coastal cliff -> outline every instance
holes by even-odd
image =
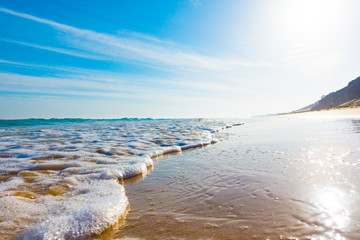
[[[324,96],[318,101],[310,105],[295,111],[294,112],[317,111],[317,110],[334,109],[347,108],[360,107],[360,77],[359,77],[349,82],[347,86],[339,90]]]
[[[312,106],[311,110],[320,110],[325,109],[336,108],[353,107],[360,106],[360,77],[359,77],[354,80],[350,82],[347,86],[335,92],[333,92],[329,94],[324,97],[313,106]]]

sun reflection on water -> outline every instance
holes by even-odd
[[[348,196],[345,192],[338,188],[329,186],[319,188],[313,195],[312,200],[313,205],[319,210],[319,222],[321,222],[324,228],[328,230],[327,235],[333,239],[344,239],[341,233],[349,224],[350,219],[349,216],[349,200]]]

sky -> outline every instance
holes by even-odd
[[[0,0],[0,119],[33,118],[64,118],[68,117],[97,118],[145,117],[160,118],[225,117],[247,117],[255,115],[286,112],[292,111],[313,103],[322,96],[346,86],[348,82],[360,76],[360,1],[354,0],[165,0],[76,0],[34,0],[30,1],[16,0]]]

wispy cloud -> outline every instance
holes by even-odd
[[[10,61],[0,59],[0,64],[5,64],[34,69],[38,69],[40,72],[48,70],[55,70],[56,72],[45,78],[38,78],[27,75],[12,75],[14,80],[11,81],[19,86],[30,79],[33,81],[41,80],[40,86],[44,87],[47,86],[47,81],[62,81],[63,84],[58,87],[66,87],[75,86],[80,90],[79,86],[84,85],[84,91],[87,91],[87,86],[94,86],[100,91],[108,90],[109,91],[123,89],[129,89],[136,93],[136,91],[146,88],[149,89],[156,89],[160,92],[163,91],[172,92],[177,91],[178,94],[182,94],[192,92],[221,95],[224,97],[232,95],[245,94],[249,93],[249,88],[258,88],[260,84],[256,81],[246,80],[247,84],[243,84],[244,76],[237,76],[237,72],[227,72],[223,74],[215,75],[211,72],[207,73],[179,74],[172,74],[169,76],[160,77],[156,76],[146,76],[139,74],[124,74],[114,71],[109,71],[81,68],[62,66],[54,66],[34,64]]]
[[[205,102],[214,102],[213,95],[186,94],[190,89],[203,88],[200,86],[185,86],[186,92],[181,84],[174,88],[174,84],[166,85],[170,83],[166,81],[158,81],[163,84],[161,88],[141,85],[131,81],[125,81],[122,79],[117,79],[113,82],[97,82],[89,76],[89,78],[77,78],[65,77],[61,78],[53,77],[41,77],[18,74],[10,73],[0,73],[1,82],[0,87],[0,92],[7,93],[13,93],[17,95],[26,94],[34,94],[42,96],[56,96],[69,97],[89,97],[94,99],[132,100],[169,102],[178,103],[192,103],[200,101]],[[219,86],[215,86],[209,88],[215,90],[215,87],[219,90]],[[184,94],[179,94],[180,91]]]
[[[255,65],[248,61],[240,59],[215,57],[202,54],[184,48],[180,45],[166,41],[142,35],[134,38],[127,35],[121,36],[114,35],[96,32],[91,30],[82,29],[41,18],[35,16],[14,11],[4,8],[0,8],[0,12],[8,14],[49,26],[64,34],[69,48],[78,50],[77,51],[57,48],[49,46],[44,46],[33,43],[28,43],[17,41],[16,43],[33,47],[84,58],[99,58],[103,57],[109,60],[117,60],[130,61],[142,64],[145,64],[157,67],[161,66],[166,67],[181,68],[182,70],[195,71],[206,69],[217,70],[225,70],[242,67],[250,67]]]
[[[82,64],[81,58],[73,62],[57,61],[55,65],[41,60],[14,60],[3,55],[0,61],[1,66],[10,65],[0,70],[0,94],[23,96],[37,96],[60,97],[64,99],[77,99],[73,102],[92,100],[122,102],[144,106],[150,106],[149,103],[160,102],[166,105],[187,104],[192,106],[200,103],[207,106],[212,104],[221,105],[228,101],[232,104],[248,91],[241,82],[243,71],[251,71],[261,64],[231,57],[224,57],[220,58],[207,54],[198,52],[187,46],[140,33],[128,31],[123,31],[113,35],[74,27],[3,8],[0,8],[0,14],[8,14],[21,18],[25,24],[40,26],[48,33],[61,36],[61,42],[51,42],[44,39],[31,42],[20,38],[14,39],[0,39],[0,40],[33,48],[76,57],[104,62],[83,61],[91,65]],[[137,64],[129,71],[121,73],[117,68],[118,64],[112,63],[124,63]],[[86,66],[83,68],[71,66],[75,63],[81,62],[78,66]],[[23,68],[16,73],[10,71],[15,68]],[[143,65],[154,69],[142,69]],[[90,68],[95,65],[101,70]],[[139,72],[132,71],[140,68]],[[117,67],[108,67],[113,64]]]
[[[2,38],[0,38],[0,41],[3,41],[18,44],[31,47],[40,49],[69,55],[77,57],[84,58],[99,60],[103,60],[105,59],[104,57],[96,56],[95,54],[79,52],[80,51],[71,50],[60,48],[53,47],[40,45],[21,41],[13,40]]]
[[[307,45],[304,44],[300,45],[295,45],[286,52],[284,56],[283,61],[286,65],[294,67],[300,69],[303,73],[314,76],[319,75],[324,75],[324,73],[333,67],[340,65],[343,61],[343,57],[341,52],[331,49],[325,49],[320,46],[312,44],[313,45]]]
[[[73,74],[77,76],[85,75],[83,76],[87,78],[90,76],[94,77],[95,76],[102,76],[99,80],[107,81],[108,77],[106,76],[113,76],[119,73],[108,71],[104,71],[91,69],[74,67],[70,66],[55,66],[39,64],[26,63],[22,62],[8,61],[9,60],[0,59],[0,64],[4,64],[16,66],[24,68],[38,69],[39,71],[54,70],[59,71],[64,75],[68,76],[72,74]]]
[[[88,78],[60,77],[62,78],[54,77],[43,77],[9,73],[0,73],[1,84],[0,91],[17,92],[47,93],[50,94],[64,94],[80,96],[107,97],[123,98],[132,99],[139,98],[139,96],[148,96],[154,94],[154,89],[147,87],[139,86],[131,82],[127,82],[117,78],[117,81],[111,82],[99,82],[89,76]]]

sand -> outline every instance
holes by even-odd
[[[336,109],[326,110],[307,112],[297,113],[292,113],[295,115],[299,115],[307,117],[329,117],[348,116],[359,116],[360,114],[360,108],[344,108],[340,109]]]
[[[358,181],[360,174],[360,149],[358,145],[360,141],[360,118],[303,118],[297,115],[248,120],[244,126],[227,130],[228,139],[211,146],[186,152],[156,160],[153,171],[138,183],[125,185],[130,204],[130,211],[123,225],[112,233],[111,239],[133,238],[148,239],[357,239],[360,228],[360,188]],[[337,115],[339,111],[326,112]]]

